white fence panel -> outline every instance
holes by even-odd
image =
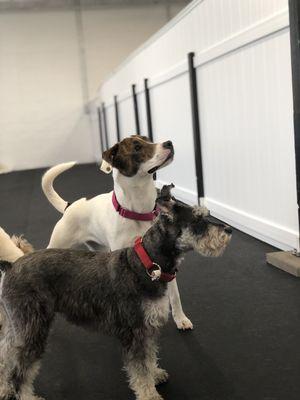
[[[108,136],[108,148],[109,148],[114,145],[117,141],[117,131],[116,126],[115,111],[114,106],[113,104],[108,107],[106,107],[107,128]]]
[[[297,247],[298,227],[296,202],[294,137],[293,132],[291,74],[290,64],[289,33],[287,29],[274,36],[271,36],[207,64],[198,69],[198,92],[200,96],[203,160],[205,183],[205,196],[209,208],[219,216],[247,231],[256,234],[266,232],[273,237],[275,244],[281,247]]]
[[[288,8],[288,0],[196,0],[127,59],[102,86],[98,96],[105,101],[111,101],[114,94],[123,94],[119,106],[122,138],[135,132],[133,104],[130,94],[131,84],[135,82],[140,91],[138,97],[141,130],[143,134],[146,127],[146,120],[143,87],[144,79],[148,78],[149,82],[154,140],[159,141],[170,139],[174,142],[176,155],[173,164],[158,173],[158,185],[171,182],[176,184],[178,197],[194,204],[197,200],[189,85],[186,58],[189,52],[194,51],[197,70],[205,197],[206,202],[215,215],[250,234],[284,249],[299,248],[299,235],[296,194],[295,157],[293,130],[293,115]]]
[[[134,117],[133,100],[131,96],[132,95],[128,95],[125,99],[119,100],[119,110],[120,132],[120,136],[121,140],[126,137],[136,133],[136,130]]]
[[[146,109],[145,93],[143,90],[137,94],[138,110],[139,114],[140,134],[146,136],[148,136],[147,122]]]
[[[176,185],[175,193],[184,200],[190,203],[197,203],[196,177],[195,168],[193,144],[193,134],[191,122],[191,112],[188,73],[186,73],[169,81],[165,84],[156,86],[151,89],[152,119],[153,123],[154,141],[157,142],[172,140],[175,150],[175,157],[173,163],[169,166],[157,172],[158,186],[172,182]]]

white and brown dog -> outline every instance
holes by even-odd
[[[103,153],[103,157],[106,173],[113,172],[114,188],[112,192],[99,195],[89,200],[82,198],[71,204],[61,198],[53,188],[53,182],[56,177],[73,166],[74,162],[60,164],[48,170],[42,180],[43,191],[50,202],[63,216],[58,222],[53,230],[48,248],[73,248],[91,241],[108,248],[112,251],[133,245],[135,237],[142,235],[148,230],[156,216],[155,204],[157,193],[153,178],[153,173],[172,162],[174,154],[173,145],[171,141],[160,143],[152,143],[145,137],[135,135],[124,139]],[[169,296],[173,317],[178,329],[193,329],[192,323],[185,315],[182,309],[176,278],[169,285]]]

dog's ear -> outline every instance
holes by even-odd
[[[164,212],[168,213],[172,210],[175,203],[175,200],[171,193],[171,190],[175,187],[173,183],[169,185],[164,185],[161,190],[156,201],[157,204],[163,213]]]
[[[114,158],[116,155],[118,151],[119,147],[119,143],[117,143],[109,149],[103,152],[102,157],[102,162],[100,168],[103,172],[107,173],[107,174],[111,172],[114,165]]]

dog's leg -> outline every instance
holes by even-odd
[[[166,370],[163,369],[159,367],[158,362],[158,349],[156,336],[154,335],[147,339],[148,346],[149,364],[150,370],[154,379],[155,383],[155,385],[159,385],[164,383],[168,381],[169,375]]]
[[[187,318],[183,311],[181,303],[180,296],[177,284],[177,280],[175,278],[174,280],[168,283],[168,293],[172,311],[173,318],[176,324],[178,329],[184,330],[193,329],[193,325],[191,321]]]
[[[17,395],[13,385],[11,381],[11,373],[16,364],[16,352],[17,354],[14,332],[11,328],[6,317],[1,308],[0,309],[2,320],[2,325],[0,335],[0,400],[13,400],[17,399]]]
[[[31,301],[17,297],[16,302],[12,306],[12,302],[9,304],[12,318],[5,317],[3,328],[4,332],[2,338],[0,335],[0,400],[6,400],[15,398],[19,400],[38,400],[39,398],[34,395],[32,384],[39,368],[39,363],[45,348],[50,326],[54,316],[54,306],[49,300],[38,303],[34,297]]]
[[[157,347],[153,339],[154,338],[144,338],[141,333],[141,337],[136,336],[132,341],[131,346],[127,347],[124,358],[125,369],[128,375],[130,388],[134,391],[137,400],[162,400],[162,398],[155,388],[156,380],[159,376],[161,370],[157,366]]]
[[[40,366],[40,362],[37,361],[29,368],[25,378],[24,383],[21,388],[19,396],[20,400],[45,400],[40,397],[39,397],[34,394],[33,383],[33,382],[39,371]]]
[[[80,230],[79,227],[73,225],[67,224],[63,217],[62,219],[58,221],[51,235],[50,241],[47,248],[70,248],[75,246],[81,242],[77,237]]]

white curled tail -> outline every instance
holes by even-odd
[[[53,189],[53,183],[56,177],[65,171],[73,167],[77,163],[74,161],[70,162],[59,164],[49,169],[44,175],[42,179],[42,188],[44,193],[48,200],[57,210],[63,214],[68,204],[68,202],[61,198],[57,192]]]

